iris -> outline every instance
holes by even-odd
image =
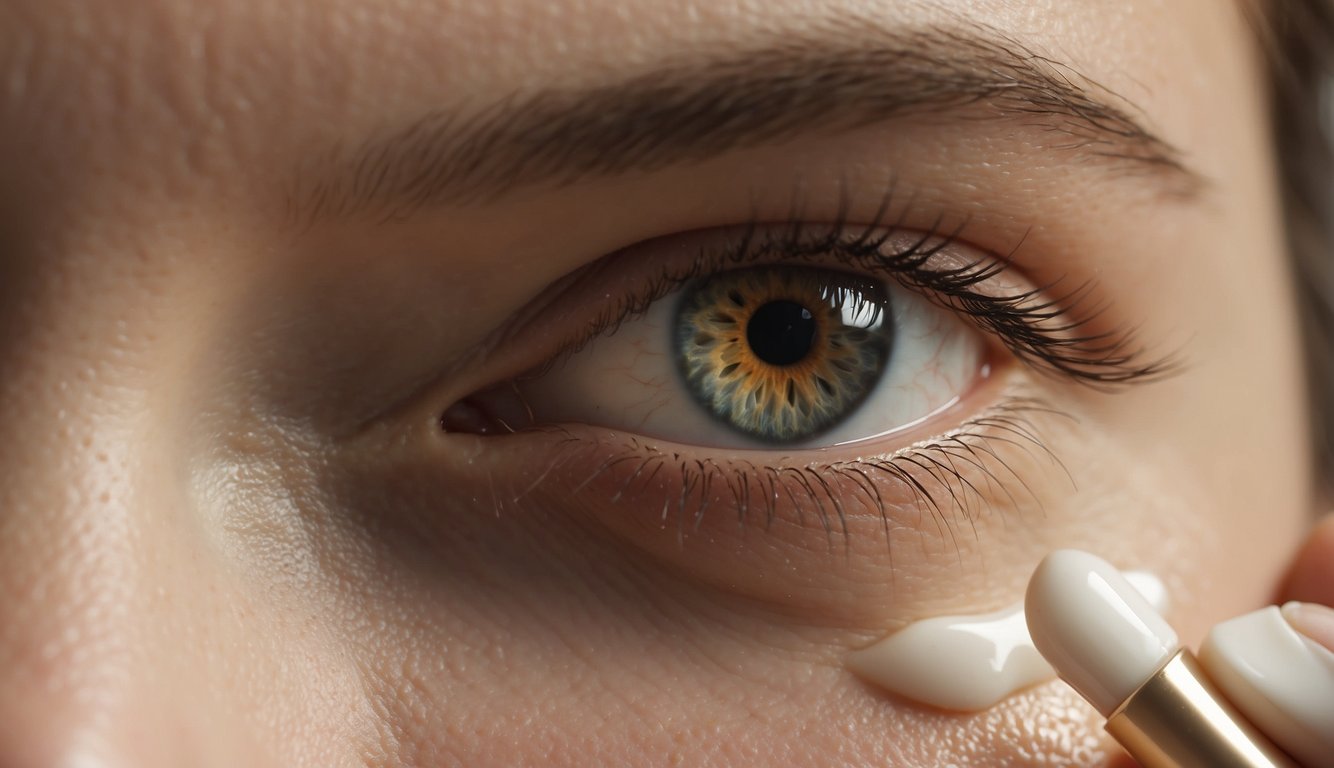
[[[848,418],[871,392],[886,368],[893,342],[893,326],[888,320],[889,298],[885,285],[856,275],[815,268],[764,266],[717,273],[684,290],[674,326],[674,348],[682,375],[699,404],[725,424],[743,434],[771,444],[788,444],[808,439]]]

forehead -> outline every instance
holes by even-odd
[[[167,145],[220,176],[234,175],[233,154],[274,150],[289,158],[399,125],[428,109],[481,110],[501,99],[542,89],[587,87],[655,67],[766,45],[814,27],[855,35],[878,29],[973,27],[1006,38],[1070,66],[1143,108],[1171,139],[1191,135],[1191,111],[1181,96],[1218,49],[1237,46],[1235,19],[1207,0],[1111,3],[1088,1],[953,0],[858,2],[851,0],[724,0],[665,2],[658,0],[500,0],[485,3],[418,0],[306,0],[285,3],[140,0],[101,4],[48,0],[18,0],[0,10],[6,81],[0,109],[10,132],[39,130],[43,145],[58,144],[61,158],[115,142],[122,156],[160,153]]]

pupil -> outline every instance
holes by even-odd
[[[800,304],[789,301],[781,300],[767,303],[756,310],[748,322],[746,331],[748,344],[756,356],[762,361],[775,366],[787,366],[801,361],[810,352],[816,331],[816,324],[812,313]]]

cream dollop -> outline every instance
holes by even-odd
[[[971,712],[987,709],[1016,692],[1055,678],[1055,672],[1036,649],[1029,634],[1022,602],[1013,606],[984,614],[933,617],[914,623],[867,648],[852,653],[844,660],[847,667],[865,680],[913,701],[950,711]],[[1168,598],[1164,583],[1151,573],[1136,571],[1123,574],[1160,612],[1168,611]]]

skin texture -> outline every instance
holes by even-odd
[[[1328,601],[1311,563],[1287,571],[1314,509],[1295,319],[1286,275],[1258,57],[1242,17],[1211,0],[1160,2],[536,2],[79,2],[12,0],[0,8],[0,529],[0,766],[314,765],[1094,765],[1117,759],[1089,709],[1058,684],[1036,687],[976,716],[940,714],[882,696],[842,669],[842,656],[919,617],[992,610],[1014,602],[1045,551],[1072,545],[1162,576],[1174,595],[1173,625],[1192,644],[1214,623],[1272,600],[1285,573],[1301,599]],[[693,527],[607,478],[580,487],[590,468],[547,437],[442,434],[437,419],[453,403],[543,362],[553,344],[538,331],[496,336],[516,312],[549,301],[568,324],[584,324],[595,295],[550,298],[563,274],[629,247],[602,298],[641,281],[656,237],[785,216],[800,185],[810,220],[833,220],[845,191],[851,219],[870,220],[892,176],[915,200],[904,227],[925,229],[937,215],[969,222],[961,248],[1015,256],[1017,279],[1041,287],[1062,276],[1095,282],[1106,329],[1133,327],[1147,352],[1181,362],[1173,376],[1104,391],[1034,371],[999,354],[996,375],[928,424],[864,450],[887,455],[953,427],[1018,390],[1069,416],[1035,415],[1031,426],[1051,454],[1008,448],[1001,456],[1028,489],[981,485],[971,509],[924,516],[905,489],[886,486],[886,515],[853,515],[846,540],[794,515],[741,528],[725,503]],[[834,126],[701,159],[560,184],[527,184],[481,201],[446,201],[411,213],[303,216],[291,205],[304,180],[325,178],[336,158],[445,109],[466,119],[508,95],[594,87],[669,63],[698,61],[848,17],[873,20],[880,30],[984,27],[1067,65],[1173,146],[1204,183],[1188,194],[1160,182],[1159,171],[1082,158],[1066,137],[1016,122],[922,113],[884,125]],[[594,442],[636,426],[594,413],[580,433]]]

